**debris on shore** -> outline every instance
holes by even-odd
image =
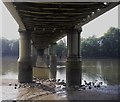
[[[64,90],[68,91],[66,90],[72,90],[70,89],[75,90],[79,90],[77,91],[86,90],[90,90],[94,88],[100,88],[102,86],[103,82],[98,82],[100,81],[96,80],[92,82],[88,82],[85,80],[82,81],[85,83],[79,86],[72,86],[68,87],[65,81],[66,80],[56,79],[58,80],[54,79],[42,79],[34,77],[33,78],[33,82],[31,83],[23,83],[19,84],[21,83],[17,84],[14,84],[14,89],[25,88],[37,88],[41,89],[45,91],[48,91],[52,93],[55,93],[61,90],[63,91]],[[9,86],[12,86],[12,83],[9,83]]]

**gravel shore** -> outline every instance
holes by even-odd
[[[2,99],[5,100],[67,100],[65,101],[74,100],[118,100],[118,88],[120,88],[116,85],[117,86],[102,86],[98,88],[91,87],[91,89],[86,88],[84,91],[84,89],[74,90],[75,89],[68,90],[59,85],[57,86],[50,82],[50,83],[47,82],[42,85],[38,85],[39,83],[36,85],[37,84],[25,85],[21,85],[17,80],[13,79],[3,79],[2,81],[2,85],[1,83],[0,86],[2,86]]]

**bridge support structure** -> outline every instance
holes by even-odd
[[[27,83],[32,82],[32,68],[31,53],[31,47],[30,38],[30,34],[28,34],[28,32],[23,30],[19,30],[20,35],[19,46],[19,52],[18,67],[18,81],[21,83]]]
[[[37,58],[38,56],[37,51],[32,42],[31,44],[31,53],[32,65],[34,68],[36,66]]]
[[[50,46],[50,71],[49,78],[52,79],[56,79],[57,65],[57,61],[56,48],[56,43],[52,43]]]
[[[50,63],[49,59],[50,61],[49,51],[49,47],[48,47],[44,49],[45,58],[45,62],[47,66],[48,68]]]
[[[67,35],[67,45],[68,55],[66,65],[66,80],[67,86],[77,86],[81,85],[81,61],[82,63],[81,58],[80,44],[81,38],[80,40],[80,35],[82,31],[82,28],[78,29],[74,29],[74,28],[70,30],[69,31]]]

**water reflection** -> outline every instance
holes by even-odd
[[[83,79],[86,75],[88,79],[93,80],[97,80],[95,79],[99,80],[104,81],[104,83],[109,85],[114,84],[118,84],[118,60],[108,59],[101,59],[97,60],[93,59],[91,61],[91,59],[89,60],[83,60],[83,67],[82,65],[83,73]]]
[[[113,59],[84,59],[82,63],[82,79],[85,80],[89,81],[93,81],[97,80],[105,82],[104,83],[104,85],[111,85],[118,84],[118,61]],[[15,57],[4,57],[2,60],[2,78],[5,79],[17,79],[18,70],[17,69],[17,58]],[[37,76],[38,77],[43,78],[45,79],[49,77],[49,69],[37,69],[33,71],[33,74]],[[66,80],[66,70],[65,66],[61,67],[59,66],[57,70],[57,74],[56,78],[58,79],[61,78],[62,80]]]
[[[3,57],[2,60],[2,69],[1,67],[2,70],[2,74],[1,72],[2,76],[2,79],[17,79],[18,77],[17,73],[18,75],[17,63],[17,59],[19,58],[15,57]],[[0,76],[1,76],[1,75],[0,74]]]

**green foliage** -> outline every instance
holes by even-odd
[[[66,57],[67,53],[67,48],[65,38],[64,40],[60,40],[57,45],[57,55],[61,60],[61,57]]]
[[[108,33],[103,34],[105,35],[99,38],[96,38],[93,36],[86,39],[83,39],[81,46],[82,50],[82,55],[84,59],[84,57],[101,58],[120,58],[120,55],[117,53],[120,53],[120,30],[116,28],[111,27],[107,32]]]
[[[81,43],[82,55],[84,55],[86,57],[92,57],[93,55],[97,56],[98,54],[98,48],[99,46],[97,37],[96,39],[95,36],[91,36],[93,37],[90,37],[86,39],[84,39]]]

